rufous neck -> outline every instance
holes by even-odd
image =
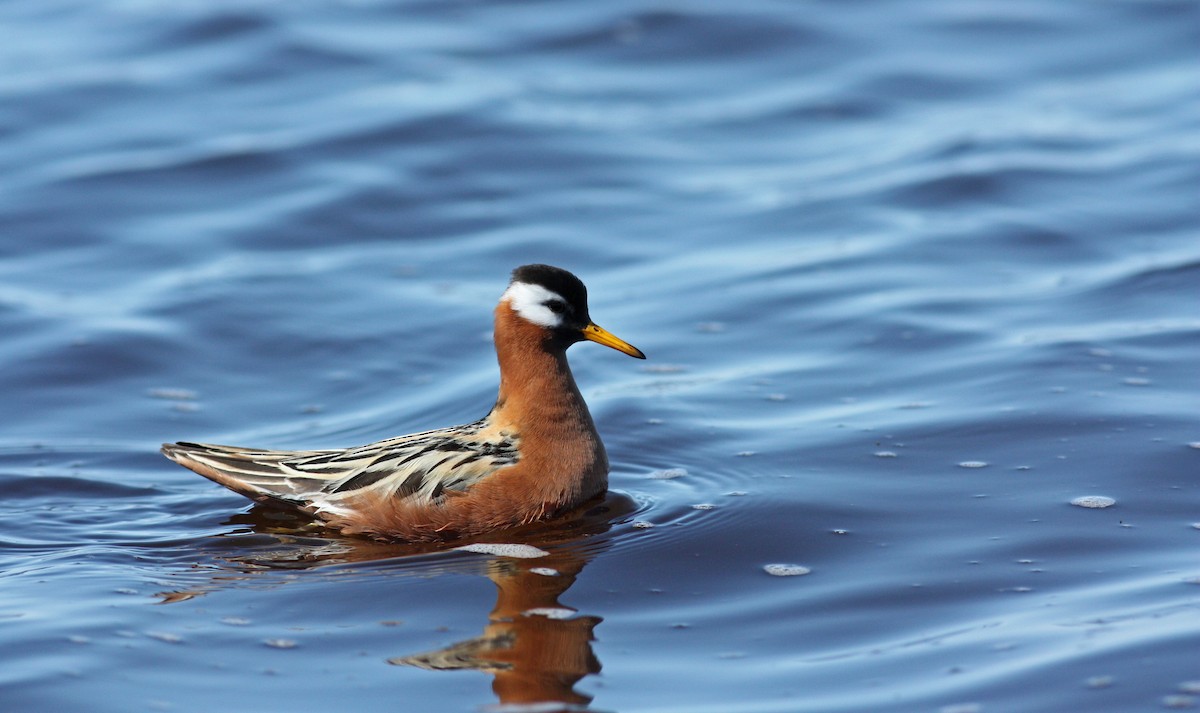
[[[548,338],[544,329],[521,318],[505,302],[501,302],[496,311],[495,342],[500,369],[500,385],[496,409],[526,427],[534,426],[539,422],[549,425],[567,420],[585,420],[590,425],[590,415],[574,380],[563,349]]]

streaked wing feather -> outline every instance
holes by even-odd
[[[501,468],[517,463],[519,456],[516,438],[487,428],[486,419],[464,426],[412,434],[344,450],[286,451],[252,449],[206,444],[183,443],[164,445],[164,453],[178,462],[254,500],[277,500],[313,512],[338,512],[349,501],[370,493],[389,497],[412,498],[415,504],[437,504],[449,493],[463,492]]]

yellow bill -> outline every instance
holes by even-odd
[[[594,323],[590,323],[582,331],[584,338],[602,345],[610,347],[635,358],[646,359],[645,355],[638,349],[617,337]]]

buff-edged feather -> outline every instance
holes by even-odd
[[[444,499],[464,492],[501,469],[519,462],[519,438],[493,426],[487,418],[471,424],[401,436],[349,449],[294,451],[250,449],[229,446],[183,442],[162,446],[165,456],[255,501],[304,510],[312,514],[346,515],[345,503],[365,498],[394,499],[416,507],[440,504]]]

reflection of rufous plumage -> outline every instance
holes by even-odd
[[[592,650],[593,629],[602,620],[598,617],[576,616],[557,600],[574,581],[585,562],[575,552],[560,550],[547,557],[531,560],[498,559],[490,565],[489,576],[498,588],[497,601],[483,635],[436,651],[391,659],[390,663],[439,670],[472,669],[486,671],[494,676],[493,689],[502,705],[557,702],[569,706],[584,706],[592,699],[574,690],[575,684],[586,675],[599,672],[601,667]]]
[[[426,541],[473,535],[538,521],[577,506],[607,489],[608,458],[567,362],[565,351],[573,343],[588,339],[642,359],[643,353],[591,322],[585,286],[570,272],[544,265],[527,265],[517,269],[495,312],[495,340],[501,375],[498,401],[485,418],[467,425],[402,436],[345,450],[279,451],[190,443],[164,444],[163,454],[184,466],[258,502],[294,509],[317,517],[348,534],[364,534],[383,539]]]

